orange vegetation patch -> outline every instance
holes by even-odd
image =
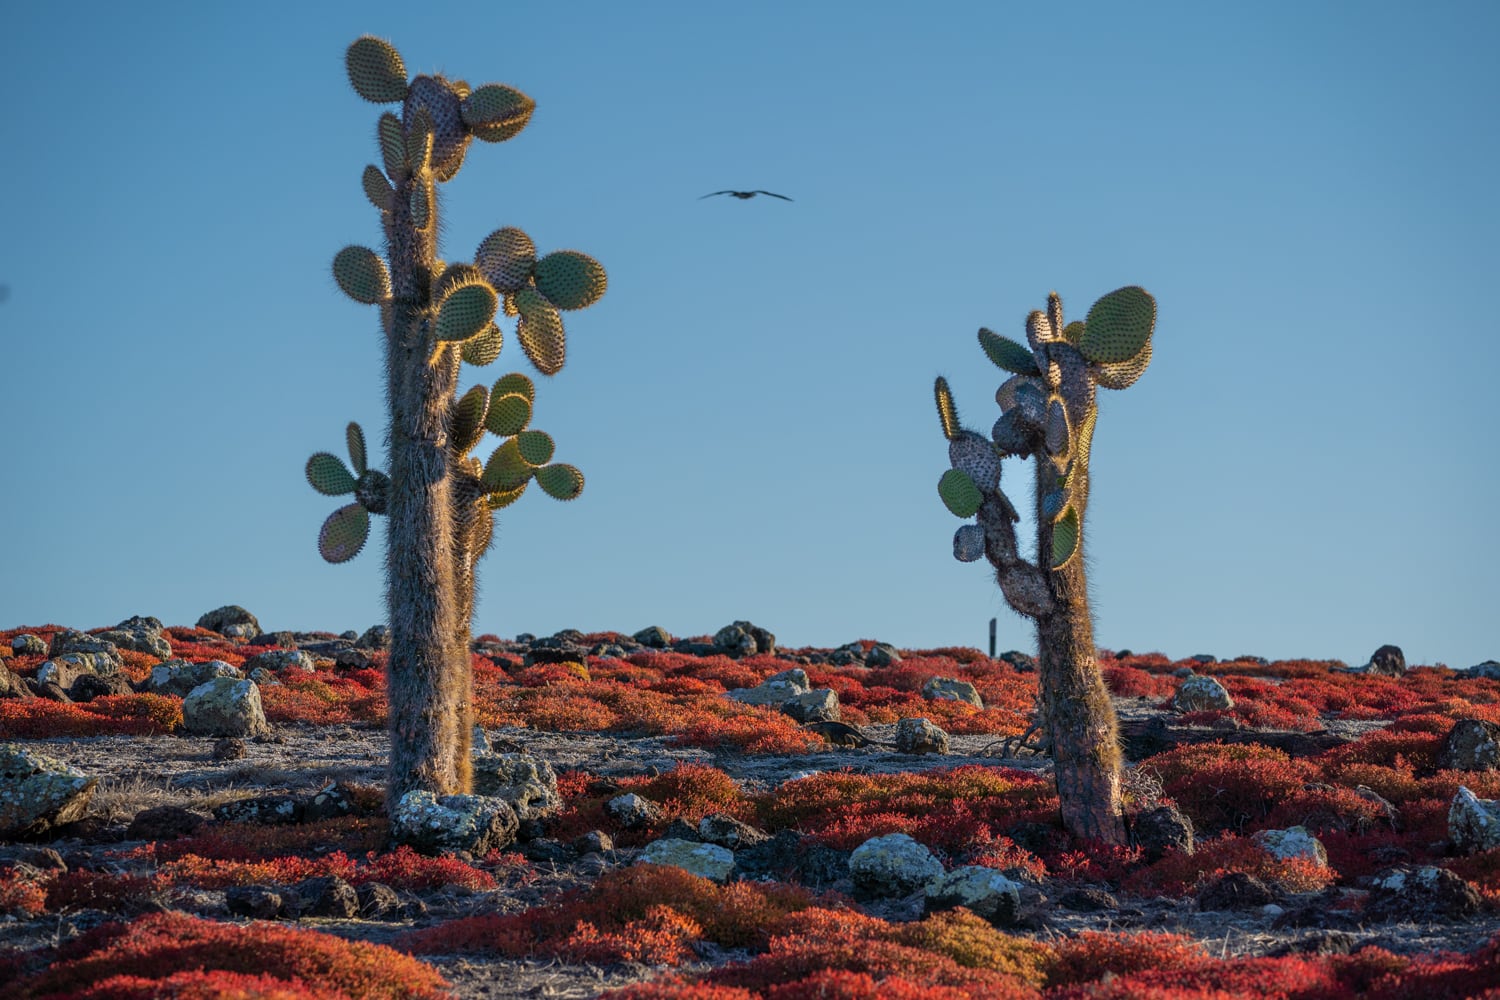
[[[148,693],[135,694],[102,696],[86,703],[63,703],[43,698],[19,699],[0,699],[0,738],[16,738],[83,737],[101,735],[154,735],[174,732],[182,725],[182,698]]]

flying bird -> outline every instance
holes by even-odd
[[[729,195],[741,200],[748,200],[760,194],[789,201],[794,200],[783,195],[763,190],[744,191],[730,190],[723,190],[701,196],[698,200],[719,195]]]

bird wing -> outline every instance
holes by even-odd
[[[783,195],[763,190],[759,190],[753,193],[766,195],[789,201],[793,201],[793,199]]]
[[[722,190],[701,196],[698,200],[718,195],[730,194],[734,194],[735,192],[728,190]]]

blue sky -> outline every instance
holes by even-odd
[[[248,606],[267,628],[358,630],[383,619],[382,532],[353,563],[330,567],[315,552],[318,526],[335,505],[302,479],[310,452],[341,449],[344,423],[360,421],[378,452],[385,421],[377,316],[338,293],[328,263],[344,244],[379,245],[378,219],[359,189],[380,108],[361,101],[343,79],[343,49],[364,32],[394,41],[410,70],[512,84],[539,102],[530,128],[505,145],[478,145],[442,195],[444,251],[459,261],[497,226],[522,226],[543,250],[580,248],[607,265],[611,288],[595,308],[568,316],[569,364],[539,387],[535,422],[588,477],[583,498],[564,506],[533,490],[501,517],[497,545],[481,564],[476,634],[662,627],[692,635],[747,617],[793,646],[875,638],[905,646],[984,645],[989,617],[999,616],[1001,648],[1032,648],[1029,624],[1006,609],[985,563],[957,564],[936,483],[948,462],[930,397],[933,376],[947,374],[970,426],[989,428],[999,376],[975,344],[981,324],[1013,337],[1054,287],[1077,319],[1101,293],[1139,283],[1158,297],[1152,369],[1133,388],[1102,399],[1086,542],[1098,642],[1106,648],[1364,660],[1382,642],[1402,645],[1409,661],[1462,667],[1500,654],[1495,380],[1500,64],[1492,55],[1500,14],[1494,3],[752,4],[391,5],[360,4],[26,4],[9,11],[0,41],[0,80],[8,97],[0,303],[1,627],[50,622],[92,628],[142,613],[185,624],[226,602]],[[465,372],[463,386],[529,367],[512,340],[493,367]],[[796,201],[697,199],[720,188],[769,188]],[[1030,468],[1009,463],[1006,477],[1024,504]]]

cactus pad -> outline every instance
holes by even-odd
[[[406,128],[404,139],[404,157],[408,169],[415,173],[425,172],[430,168],[434,144],[433,120],[425,108],[417,111]]]
[[[355,475],[362,476],[367,472],[367,454],[364,435],[359,424],[351,421],[346,428],[346,444]]]
[[[364,507],[357,503],[337,509],[326,519],[320,531],[318,544],[319,552],[326,561],[337,564],[353,558],[363,547],[369,535],[369,514]]]
[[[955,558],[962,562],[972,562],[984,557],[984,531],[978,524],[966,524],[956,530],[953,540],[953,553]]]
[[[1080,525],[1076,508],[1068,505],[1060,517],[1052,524],[1052,552],[1051,565],[1053,569],[1060,569],[1067,565],[1078,553],[1080,538]]]
[[[576,467],[568,464],[554,464],[544,466],[536,470],[535,477],[538,484],[547,494],[555,499],[566,501],[576,499],[581,493],[584,486],[584,477]]]
[[[1077,347],[1081,341],[1087,325],[1082,321],[1075,321],[1066,325],[1063,329],[1063,339],[1069,343]]]
[[[431,180],[425,176],[411,187],[409,201],[410,212],[413,224],[418,230],[426,230],[433,216],[434,200],[434,192]]]
[[[356,480],[339,457],[321,451],[311,456],[306,465],[305,474],[310,485],[321,494],[335,496],[350,494],[355,490]]]
[[[555,447],[553,440],[547,433],[535,430],[524,430],[514,437],[521,457],[533,467],[543,466],[551,460]]]
[[[486,495],[485,504],[491,510],[497,510],[508,506],[516,501],[525,492],[530,481],[523,481],[519,486],[508,490],[496,490]]]
[[[557,309],[575,310],[589,307],[605,293],[608,279],[601,264],[590,256],[577,251],[565,250],[551,253],[537,261],[533,272],[537,290]]]
[[[461,113],[464,121],[479,139],[491,142],[505,141],[517,134],[526,126],[536,104],[529,96],[515,89],[499,84],[486,84],[473,91],[464,98],[461,105]]]
[[[530,402],[534,404],[535,400],[535,385],[529,377],[522,373],[514,372],[503,376],[495,382],[492,391],[492,398],[498,398],[511,393],[522,395]]]
[[[1125,389],[1132,385],[1143,375],[1151,360],[1153,350],[1152,343],[1148,340],[1143,349],[1127,361],[1095,365],[1093,370],[1096,383],[1101,387],[1116,390]]]
[[[956,517],[965,518],[975,516],[983,502],[983,496],[979,488],[967,474],[956,468],[943,473],[939,483],[939,494],[945,505]]]
[[[1039,371],[1032,351],[1013,341],[985,328],[980,328],[978,336],[980,345],[993,363],[1004,370],[1021,375],[1038,375]]]
[[[1063,486],[1049,491],[1042,496],[1040,503],[1040,507],[1043,517],[1050,521],[1055,521],[1071,501],[1071,491]]]
[[[532,475],[534,466],[523,458],[516,438],[509,438],[497,447],[485,465],[481,478],[481,487],[490,492],[515,490],[525,485]]]
[[[1070,447],[1071,431],[1067,413],[1067,407],[1060,396],[1053,396],[1048,401],[1044,426],[1044,442],[1048,455],[1066,460]]]
[[[503,331],[496,323],[491,322],[488,328],[472,338],[463,342],[461,350],[462,361],[475,366],[485,366],[496,360],[503,348]]]
[[[514,294],[527,285],[537,261],[535,245],[524,231],[510,226],[493,232],[481,242],[475,256],[475,263],[497,290],[508,295]]]
[[[523,395],[511,393],[494,397],[491,402],[484,423],[485,428],[500,436],[507,437],[516,435],[525,429],[532,416],[532,403]]]
[[[371,250],[358,246],[347,246],[337,253],[333,262],[333,275],[340,288],[352,299],[363,304],[376,304],[387,300],[391,293],[390,278],[384,261]]]
[[[403,101],[407,94],[407,75],[402,59],[394,47],[383,40],[365,35],[352,43],[346,52],[346,68],[351,85],[361,97],[374,103],[393,103]]]
[[[1020,410],[1012,409],[1001,414],[992,427],[991,437],[998,451],[1007,455],[1028,456],[1035,448],[1036,430],[1024,424],[1019,418]]]
[[[420,112],[425,112],[431,121],[434,139],[431,156],[431,168],[439,181],[446,181],[456,174],[462,163],[471,137],[460,112],[461,100],[457,92],[443,78],[423,75],[412,80],[405,99],[404,111],[406,122],[415,122]]]
[[[1025,326],[1029,346],[1035,351],[1037,346],[1057,339],[1052,324],[1046,313],[1036,309],[1028,315]]]
[[[1066,339],[1067,336],[1063,313],[1063,305],[1059,296],[1055,290],[1048,293],[1047,318],[1054,338]]]
[[[464,341],[486,330],[493,320],[498,304],[498,299],[494,290],[484,283],[473,283],[457,288],[445,297],[440,305],[434,331],[437,341]]]
[[[369,470],[360,476],[355,489],[356,501],[371,514],[385,514],[388,505],[391,483],[387,475],[377,470]]]
[[[450,445],[457,454],[464,455],[482,438],[490,396],[488,388],[482,385],[475,385],[453,404],[449,424]]]
[[[362,176],[362,187],[367,197],[376,208],[383,212],[391,212],[394,202],[394,193],[389,182],[379,168],[373,165],[367,165]]]
[[[1154,328],[1156,309],[1154,298],[1139,286],[1127,286],[1102,296],[1089,310],[1079,349],[1089,361],[1104,364],[1124,362],[1136,356],[1149,342]]]
[[[940,376],[935,380],[934,391],[935,401],[944,436],[951,441],[957,437],[961,430],[958,416],[951,390],[945,378]]]
[[[1002,477],[1000,458],[991,441],[972,431],[962,431],[950,440],[949,449],[950,464],[955,469],[961,470],[983,489],[994,490]]]
[[[392,180],[399,180],[407,174],[404,132],[400,121],[393,113],[387,112],[380,116],[377,126],[377,137],[386,174]]]
[[[523,288],[515,296],[520,315],[517,325],[517,337],[529,360],[544,375],[554,375],[564,366],[566,355],[566,343],[563,323],[557,310],[532,288]]]

